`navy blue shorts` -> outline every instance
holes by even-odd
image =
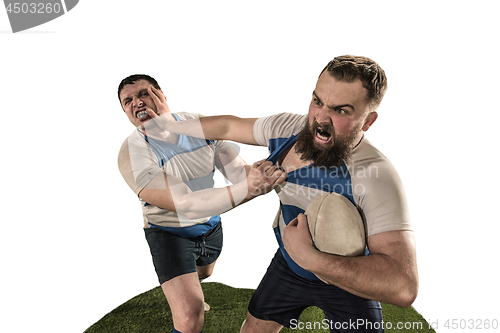
[[[222,226],[219,222],[216,226],[201,236],[193,238],[186,238],[179,236],[158,228],[150,228],[144,229],[146,238],[149,245],[155,269],[160,285],[171,279],[184,274],[192,273],[197,271],[197,266],[205,266],[214,262],[219,256],[222,250],[223,240]]]
[[[315,281],[301,277],[290,269],[279,248],[261,282],[250,301],[248,309],[251,315],[259,319],[273,321],[291,329],[306,327],[307,323],[300,323],[298,319],[303,310],[310,306],[315,306],[323,310],[326,318],[318,324],[317,328],[330,329],[330,332],[384,332],[382,321],[381,303],[359,297],[333,285],[326,284],[320,281]]]

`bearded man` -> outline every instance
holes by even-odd
[[[379,65],[369,58],[357,56],[341,56],[331,60],[321,73],[314,90],[307,115],[284,113],[262,118],[240,118],[232,116],[207,117],[200,120],[206,139],[221,139],[268,147],[271,155],[268,159],[285,170],[288,175],[286,183],[277,191],[280,199],[280,211],[273,226],[279,248],[266,273],[251,299],[242,332],[278,332],[284,326],[295,328],[300,314],[307,306],[317,306],[324,311],[327,325],[331,332],[384,332],[380,302],[410,307],[418,294],[418,273],[416,261],[416,248],[403,187],[396,171],[388,159],[365,138],[364,134],[377,120],[377,109],[387,89],[386,74]],[[306,216],[302,214],[316,196],[334,191],[345,196],[357,207],[366,221],[367,241],[367,255],[358,257],[346,257],[320,252],[314,246],[308,229]],[[171,121],[168,126],[170,131],[188,131],[188,126],[174,128]]]

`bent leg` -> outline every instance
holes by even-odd
[[[280,331],[283,326],[277,322],[258,319],[253,316],[247,311],[247,317],[243,324],[241,329],[241,333],[276,333]]]
[[[200,283],[205,279],[211,276],[212,275],[215,264],[215,262],[212,262],[214,263],[204,266],[197,266],[197,270]],[[206,312],[210,310],[211,309],[209,305],[205,301],[204,304],[204,311]]]
[[[212,275],[215,263],[221,252],[222,251],[223,241],[222,225],[220,222],[219,224],[200,238],[198,238],[197,245],[200,251],[199,256],[196,261],[196,268],[200,279],[202,280],[207,278]]]
[[[203,266],[197,266],[197,270],[200,281],[209,277],[212,275],[216,261],[213,262],[213,263]]]
[[[175,329],[184,333],[198,333],[202,331],[204,320],[204,297],[198,277],[198,272],[181,275],[163,283],[161,286],[170,307],[172,314]]]

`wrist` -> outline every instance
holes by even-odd
[[[229,197],[233,206],[233,208],[244,202],[250,200],[249,195],[245,180],[241,182],[227,187],[230,194]]]
[[[164,113],[155,118],[154,119],[156,123],[161,129],[165,131],[169,131],[171,127],[176,121],[172,114],[169,112],[165,112],[167,113]]]

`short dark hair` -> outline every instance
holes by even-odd
[[[326,69],[331,76],[340,81],[348,82],[352,82],[357,79],[360,79],[364,88],[368,90],[367,99],[369,108],[375,110],[380,104],[387,89],[387,78],[383,69],[374,61],[366,57],[349,55],[343,55],[335,58],[329,62],[320,74],[321,75]]]
[[[132,84],[133,84],[140,80],[145,80],[152,84],[156,89],[161,90],[161,89],[157,81],[152,77],[148,75],[142,74],[135,74],[130,76],[129,76],[122,80],[118,88],[118,97],[121,104],[120,95],[120,94],[125,85]]]

